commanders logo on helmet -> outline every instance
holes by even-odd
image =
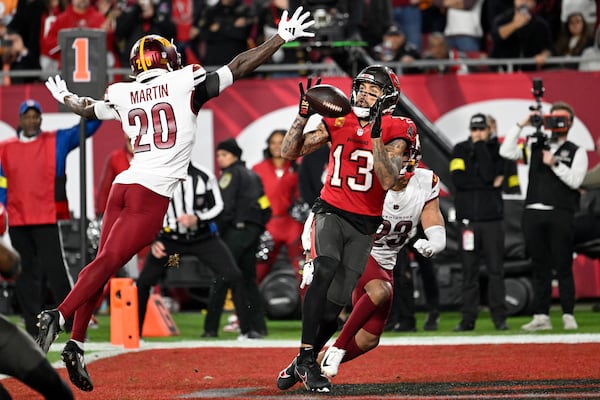
[[[400,95],[400,84],[399,79],[397,76],[389,67],[381,65],[373,65],[365,68],[357,75],[353,81],[350,102],[354,108],[356,98],[360,88],[360,84],[365,82],[377,85],[382,88],[383,92],[381,107],[383,113],[392,113]]]
[[[157,35],[147,35],[138,40],[133,46],[130,53],[130,63],[132,71],[135,76],[143,72],[153,69],[163,69],[169,71],[177,70],[181,68],[181,56],[178,52],[176,46],[168,40],[161,36]]]

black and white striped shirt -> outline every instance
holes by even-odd
[[[209,225],[215,225],[213,221],[223,210],[223,202],[217,179],[211,171],[204,167],[196,164],[190,163],[188,170],[188,175],[185,181],[181,181],[174,192],[164,219],[163,231],[167,233],[172,233],[184,235],[194,234],[200,231],[206,231],[207,228],[216,230],[216,226],[210,228]],[[177,218],[185,214],[192,214],[198,217],[198,226],[190,229],[187,228],[177,222]]]

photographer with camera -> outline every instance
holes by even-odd
[[[576,330],[578,326],[573,314],[575,303],[575,292],[572,268],[572,261],[574,230],[573,226],[574,216],[579,204],[579,188],[587,171],[588,163],[586,151],[567,139],[568,133],[574,121],[574,111],[567,103],[559,101],[552,104],[549,115],[541,115],[541,100],[544,91],[541,80],[535,78],[533,92],[537,105],[530,107],[532,111],[507,133],[499,151],[501,156],[515,160],[525,156],[525,162],[529,164],[529,180],[522,220],[523,232],[527,249],[532,261],[532,274],[534,289],[534,313],[532,321],[522,326],[526,331],[552,330],[552,324],[549,317],[551,302],[553,271],[556,271],[559,287],[563,326],[565,330]],[[518,146],[519,135],[527,125],[535,128],[535,133],[527,137],[527,147],[526,152]]]

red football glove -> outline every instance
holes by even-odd
[[[300,96],[299,115],[305,118],[309,118],[315,112],[310,106],[305,94],[306,93],[303,87],[302,82],[299,82]],[[308,77],[306,91],[312,87],[312,77]],[[314,85],[319,85],[322,79],[319,77]]]

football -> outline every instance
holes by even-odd
[[[312,87],[306,91],[306,97],[311,108],[317,113],[325,117],[335,118],[347,115],[351,110],[351,106],[349,101],[345,94],[339,89],[331,85],[321,84]]]

